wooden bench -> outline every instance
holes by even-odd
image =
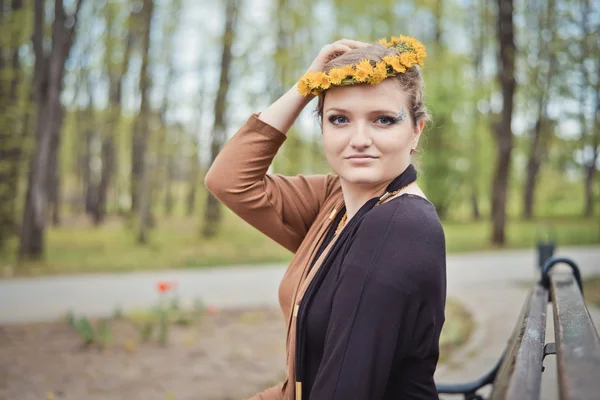
[[[541,272],[541,278],[532,289],[523,307],[519,318],[504,353],[494,368],[484,376],[472,382],[456,384],[437,384],[438,395],[454,394],[463,395],[465,400],[484,400],[483,395],[479,394],[482,388],[491,386],[491,393],[488,399],[512,399],[517,400],[540,399],[540,393],[544,358],[552,353],[556,355],[558,383],[559,399],[571,399],[591,400],[600,399],[600,339],[584,302],[581,277],[578,267],[572,260],[565,258],[550,258],[544,265]],[[547,305],[549,301],[553,306],[555,343],[545,343]],[[567,271],[550,271],[556,264],[565,264],[571,268]]]

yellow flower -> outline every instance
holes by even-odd
[[[424,61],[426,58],[426,53],[424,49],[418,49],[416,53],[417,60],[417,64],[422,67],[423,67]]]
[[[411,68],[417,61],[416,56],[414,53],[406,52],[401,54],[400,55],[400,62],[407,68]]]
[[[342,72],[343,73],[345,77],[354,77],[355,71],[354,67],[351,65],[347,65],[341,68]]]
[[[375,85],[381,83],[387,76],[387,68],[385,62],[378,62],[370,75],[368,79],[368,82],[373,85]]]
[[[390,47],[394,44],[389,42],[388,42],[386,38],[382,38],[376,41],[378,42],[376,43],[381,44],[387,47]]]
[[[300,79],[297,85],[297,88],[298,92],[304,96],[307,96],[311,91],[310,82],[308,78],[307,74],[300,78]]]
[[[313,77],[312,82],[317,85],[312,87],[314,88],[313,89],[318,87],[319,88],[324,90],[329,88],[331,83],[328,76],[325,73],[321,72],[316,72]]]
[[[386,56],[382,59],[393,68],[395,72],[405,72],[406,68],[401,64],[399,56]]]
[[[355,79],[359,82],[365,82],[369,76],[373,71],[373,68],[369,60],[365,59],[362,59],[356,67]]]
[[[391,39],[392,45],[394,45],[394,46],[398,44],[402,41],[402,36],[392,36]]]
[[[317,72],[312,72],[312,71],[305,74],[307,75],[308,85],[311,90],[314,89],[318,88],[318,84],[316,81],[317,76]]]
[[[340,68],[333,68],[328,72],[330,83],[338,86],[345,77],[344,71]]]
[[[355,76],[356,81],[359,82],[366,82],[370,74],[367,71],[363,70],[357,70]]]

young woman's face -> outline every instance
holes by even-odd
[[[393,80],[388,79],[377,85],[360,85],[330,88],[327,92],[323,104],[323,136],[325,153],[332,170],[342,179],[350,183],[371,186],[390,181],[400,174],[410,163],[410,150],[416,147],[422,126],[416,126],[411,119],[406,95]]]

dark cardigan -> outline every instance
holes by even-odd
[[[446,290],[445,240],[443,230],[433,204],[418,195],[404,194],[370,210],[350,240],[344,256],[336,259],[329,268],[318,272],[309,288],[298,317],[297,374],[303,382],[303,400],[438,399],[433,377],[439,354],[439,337],[443,325]],[[337,219],[331,228],[336,229]]]

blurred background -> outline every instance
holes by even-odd
[[[433,116],[415,157],[421,187],[436,207],[445,227],[450,263],[462,264],[470,251],[475,264],[504,263],[506,254],[517,254],[527,273],[519,278],[531,279],[538,244],[551,242],[560,246],[587,245],[584,260],[596,259],[600,235],[600,3],[589,0],[436,0],[416,1],[300,0],[0,0],[0,275],[3,279],[4,321],[35,321],[54,316],[49,300],[68,292],[66,304],[98,316],[119,305],[148,305],[157,281],[174,283],[157,287],[160,300],[169,293],[172,309],[180,309],[175,299],[202,297],[192,308],[205,317],[225,318],[210,332],[226,332],[231,322],[264,332],[260,325],[280,318],[271,314],[280,273],[293,255],[257,232],[218,203],[204,188],[203,176],[222,147],[251,114],[262,110],[296,83],[323,45],[341,38],[373,42],[382,37],[404,34],[416,37],[427,46],[425,102]],[[271,173],[291,174],[328,173],[313,101],[302,114],[274,161]],[[224,315],[216,311],[221,306],[263,305],[261,298],[231,300],[244,289],[231,281],[261,279],[269,308],[259,312],[255,309]],[[222,385],[215,388],[215,398],[238,398],[279,379],[269,371],[252,385],[226,396]],[[224,370],[235,360],[246,362],[242,351],[215,359]],[[43,380],[34,382],[50,398],[73,393],[42,385]],[[105,293],[90,301],[82,288],[102,287]],[[122,275],[123,280],[105,280],[109,273],[130,273],[138,270],[142,275]],[[198,289],[205,282],[218,282],[230,288],[227,296],[219,285]],[[10,393],[22,400],[26,397],[13,380]],[[71,314],[68,321],[84,339],[85,332]],[[50,287],[47,297],[30,297],[31,291]],[[118,390],[97,398],[127,398]],[[23,301],[29,301],[35,311],[28,320]],[[278,265],[274,276],[264,271],[265,265]],[[458,333],[457,345],[466,343],[469,334]],[[70,278],[89,276],[82,287]],[[175,364],[187,365],[185,350]],[[14,340],[23,336],[23,331],[8,332]],[[131,294],[118,301],[119,296],[117,287]],[[171,386],[160,395],[176,397]],[[273,328],[282,344],[285,331]],[[457,306],[457,315],[469,314],[467,308]],[[206,354],[218,347],[208,340]],[[220,273],[223,279],[196,274]],[[49,275],[63,277],[66,281],[51,281]],[[258,356],[249,355],[255,370]],[[93,282],[90,273],[103,273]],[[38,334],[49,338],[47,327]],[[238,273],[231,265],[245,265]]]
[[[221,208],[203,187],[203,175],[224,143],[252,113],[261,111],[297,81],[323,45],[343,37],[367,41],[398,34],[411,34],[425,43],[429,54],[423,72],[427,84],[425,101],[433,116],[415,161],[420,170],[420,182],[446,224],[450,251],[478,250],[498,246],[533,246],[536,234],[556,233],[563,244],[600,243],[599,194],[600,96],[599,5],[587,0],[516,2],[508,16],[513,34],[498,36],[499,12],[494,2],[436,0],[417,2],[376,1],[372,2],[238,0],[234,1],[4,1],[0,3],[1,33],[0,241],[4,275],[38,273],[171,268],[221,264],[276,261],[290,256]],[[301,117],[274,162],[272,172],[286,174],[328,172],[312,102]]]

